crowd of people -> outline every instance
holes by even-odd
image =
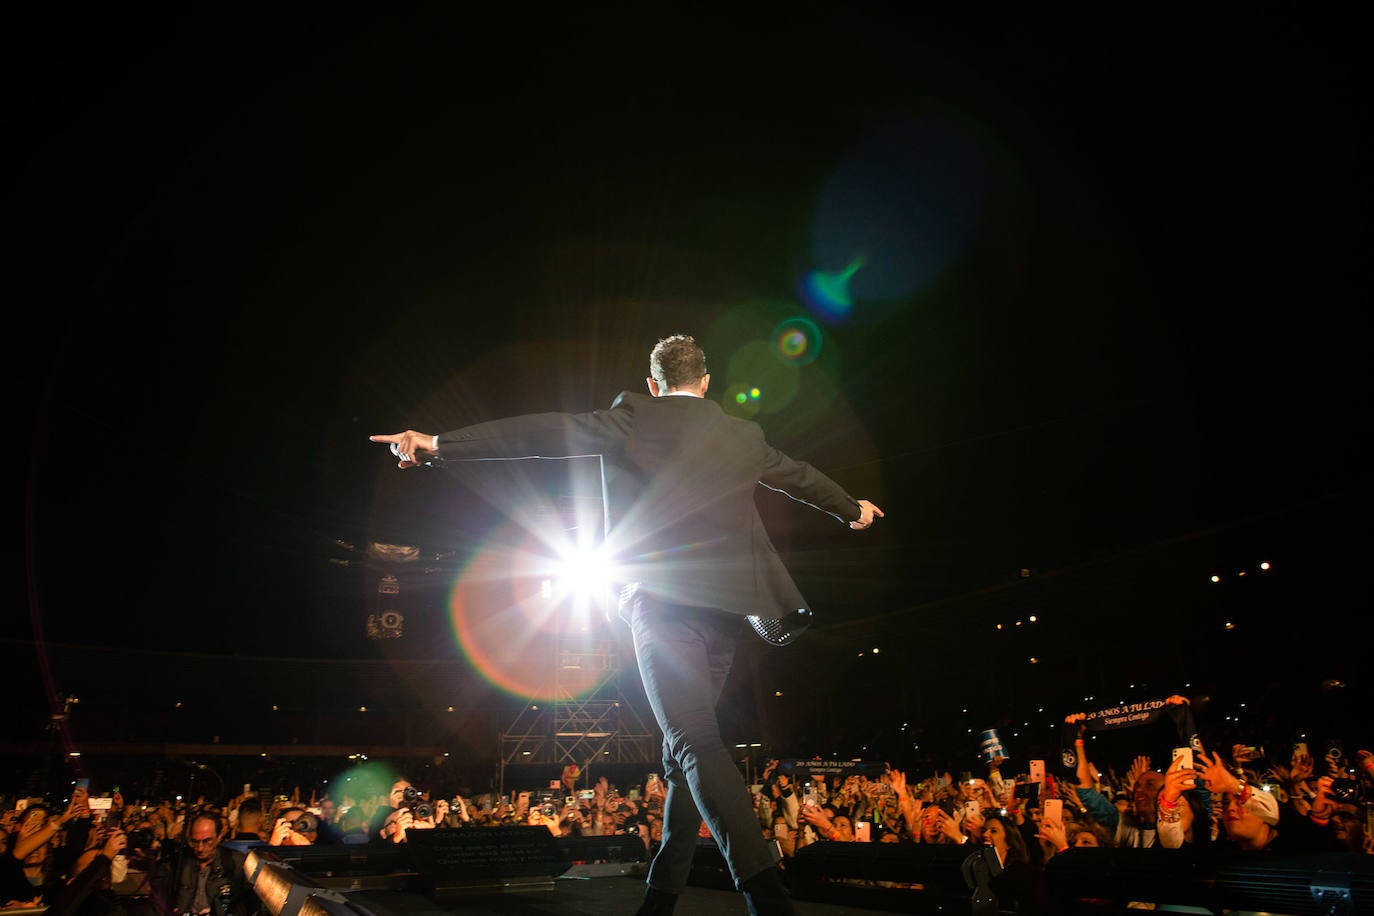
[[[1025,771],[1000,755],[990,754],[978,773],[934,773],[917,778],[889,765],[846,773],[841,762],[816,759],[768,760],[751,790],[761,833],[777,844],[784,866],[810,843],[958,844],[994,851],[999,892],[1034,911],[1045,864],[1076,847],[1158,847],[1169,849],[1220,844],[1238,849],[1374,853],[1374,754],[1364,748],[1347,757],[1336,740],[1313,752],[1302,742],[1273,755],[1260,746],[1205,747],[1196,737],[1167,761],[1140,754],[1127,761],[1094,761],[1088,753],[1087,726],[1080,714],[1064,720],[1075,749],[1047,773],[1037,760]],[[637,837],[650,857],[661,838],[666,785],[654,772],[625,788],[570,767],[540,787],[503,792],[444,795],[417,787],[399,774],[366,797],[334,797],[318,790],[265,797],[249,788],[231,798],[126,799],[117,791],[94,796],[80,780],[45,797],[24,797],[0,819],[0,903],[7,907],[42,907],[58,915],[105,916],[134,913],[248,916],[258,905],[242,879],[244,856],[249,848],[333,844],[403,845],[414,832],[524,825],[545,828],[557,837],[624,835]]]

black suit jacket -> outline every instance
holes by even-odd
[[[858,503],[828,476],[768,445],[758,424],[726,415],[717,402],[689,396],[650,397],[622,391],[609,410],[582,414],[545,413],[502,419],[450,431],[437,437],[442,460],[601,455],[609,505],[608,544],[622,582],[637,582],[643,591],[675,604],[717,608],[733,614],[782,619],[807,605],[768,537],[754,503],[754,490],[760,483],[848,522],[861,517]]]

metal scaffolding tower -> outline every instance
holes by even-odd
[[[531,702],[524,707],[501,736],[501,791],[505,791],[505,771],[511,765],[545,764],[558,772],[571,764],[579,767],[585,779],[597,765],[628,763],[657,764],[660,738],[655,727],[647,726],[622,689],[622,652],[612,636],[604,628],[590,633],[558,634],[555,655],[555,695],[551,702]]]
[[[544,588],[559,607],[551,661],[555,669],[550,702],[528,702],[500,737],[500,788],[505,792],[507,767],[541,763],[558,773],[568,766],[577,765],[584,780],[597,765],[639,763],[657,766],[660,759],[660,736],[652,719],[648,726],[622,690],[626,654],[612,632],[615,597],[608,585],[597,586],[607,591],[560,601],[555,583],[545,581]],[[598,487],[583,487],[581,492],[597,492],[595,499],[564,498],[562,515],[553,509],[543,525],[559,524],[570,533],[587,533],[586,541],[604,541],[605,509],[599,457],[594,466]],[[632,659],[629,676],[638,677]]]

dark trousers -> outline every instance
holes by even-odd
[[[743,619],[716,610],[663,604],[640,594],[627,615],[632,632],[638,664],[646,693],[663,736],[664,778],[667,784],[661,847],[649,866],[648,885],[674,895],[684,890],[698,843],[700,825],[704,819],[738,885],[775,865],[743,779],[720,735],[715,709],[731,667],[737,638],[745,632]]]

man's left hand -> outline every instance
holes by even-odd
[[[861,499],[857,501],[861,511],[860,518],[848,524],[853,530],[864,530],[871,527],[876,517],[884,517],[883,511],[871,502]]]

